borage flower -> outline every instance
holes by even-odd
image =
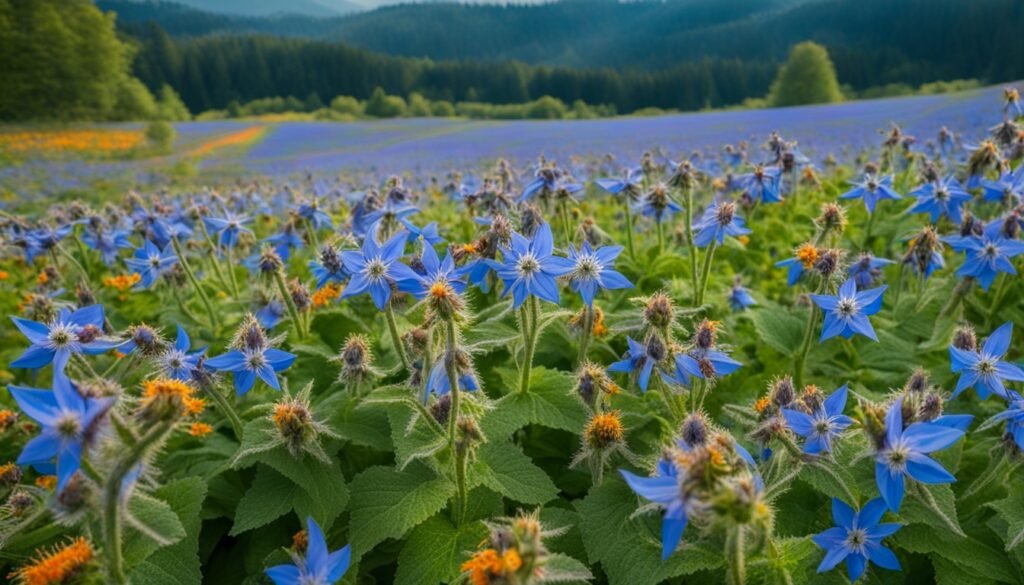
[[[756,165],[752,172],[737,176],[732,183],[740,190],[753,202],[772,203],[782,201],[780,185],[781,170],[777,167],[773,166]]]
[[[640,496],[665,508],[662,524],[662,559],[666,561],[677,548],[688,522],[688,517],[692,503],[689,496],[682,488],[681,476],[686,472],[681,470],[670,460],[662,458],[657,463],[655,476],[649,477],[641,477],[625,470],[619,471],[631,489]]]
[[[177,336],[173,346],[169,348],[157,357],[157,363],[163,375],[173,380],[186,381],[192,379],[192,373],[197,369],[199,361],[205,353],[205,348],[194,352],[190,352],[191,344],[190,338],[184,329],[178,324],[177,329]]]
[[[104,314],[102,305],[92,305],[73,311],[63,307],[55,318],[49,325],[13,316],[12,321],[31,343],[30,347],[10,365],[16,368],[39,369],[53,362],[55,377],[63,376],[64,370],[71,356],[76,354],[95,355],[104,353],[121,345],[123,341],[103,339]]]
[[[999,221],[987,227],[982,238],[970,236],[958,239],[955,246],[958,250],[966,252],[966,258],[963,264],[958,269],[956,274],[961,277],[973,277],[978,281],[983,290],[987,292],[998,274],[1002,272],[1012,275],[1018,274],[1010,259],[1024,252],[1024,242],[1004,238],[999,235],[997,230]]]
[[[902,399],[898,399],[890,406],[885,419],[885,431],[883,447],[876,452],[876,482],[880,492],[886,503],[893,512],[898,512],[905,492],[905,477],[910,478],[925,484],[955,483],[956,478],[927,454],[948,447],[965,435],[964,431],[957,427],[933,422],[915,422],[903,429]]]
[[[514,308],[520,307],[530,295],[556,304],[560,301],[556,278],[573,271],[573,264],[569,259],[553,255],[553,240],[550,224],[544,223],[537,228],[531,241],[517,233],[512,233],[511,248],[501,247],[502,261],[487,260],[488,265],[492,267],[505,286],[502,296],[512,293]]]
[[[737,276],[736,280],[733,286],[729,291],[728,300],[730,306],[733,311],[742,311],[752,306],[757,304],[749,289],[744,287]]]
[[[859,182],[850,181],[850,183],[854,188],[840,196],[840,199],[851,199],[862,198],[869,214],[873,213],[879,201],[885,199],[897,200],[902,198],[893,188],[893,176],[887,176],[880,178],[868,173],[863,180]]]
[[[241,396],[250,391],[254,385],[257,377],[275,390],[281,390],[276,373],[291,367],[297,356],[279,349],[266,347],[260,344],[246,346],[241,349],[233,349],[224,354],[206,360],[204,365],[212,370],[232,372],[237,395]]]
[[[142,247],[135,250],[133,257],[125,260],[125,264],[133,271],[141,276],[141,280],[136,288],[143,289],[152,287],[156,282],[158,278],[168,272],[179,261],[170,243],[162,250],[154,243],[147,239]]]
[[[362,251],[344,251],[341,255],[344,264],[353,275],[349,283],[340,296],[344,298],[369,292],[378,309],[383,310],[391,298],[393,281],[415,280],[419,277],[407,266],[397,260],[403,255],[408,233],[401,231],[392,237],[381,247],[372,235],[368,234],[363,243]]]
[[[725,236],[739,236],[751,233],[745,226],[744,220],[736,214],[736,204],[731,202],[722,202],[711,205],[704,212],[700,220],[691,227],[696,232],[694,242],[698,247],[705,247],[715,241],[719,244],[723,244]]]
[[[850,581],[856,581],[861,577],[869,561],[883,568],[891,570],[900,570],[899,561],[891,550],[881,544],[881,540],[893,534],[901,528],[901,524],[880,522],[886,510],[886,504],[882,499],[876,498],[868,502],[860,511],[856,511],[851,507],[837,498],[832,499],[832,513],[836,526],[813,536],[812,541],[827,552],[816,572],[822,573],[830,570],[845,560]]]
[[[894,261],[888,259],[875,257],[869,252],[864,252],[860,256],[849,268],[849,275],[856,283],[859,290],[868,288],[879,282],[881,275],[881,271],[883,267],[894,263]]]
[[[305,556],[293,555],[293,564],[282,564],[267,569],[264,573],[277,585],[332,585],[341,579],[348,570],[351,560],[351,549],[350,544],[334,552],[329,552],[323,531],[312,517],[307,517],[306,544]]]
[[[848,387],[844,384],[823,401],[813,413],[809,414],[802,411],[783,407],[781,411],[790,429],[805,439],[804,452],[813,455],[832,452],[832,440],[853,423],[853,419],[843,414],[848,394]]]
[[[589,242],[584,242],[582,246],[578,251],[571,243],[569,247],[569,259],[573,264],[573,268],[569,275],[570,287],[581,295],[584,302],[587,306],[592,306],[598,289],[606,289],[611,290],[633,288],[633,284],[620,273],[613,269],[614,261],[624,248],[620,246],[603,246],[593,250]]]
[[[991,393],[1006,399],[1008,396],[1004,381],[1024,381],[1024,371],[1018,366],[1002,359],[1009,349],[1013,330],[1012,322],[1007,322],[994,331],[986,340],[982,348],[977,351],[964,350],[951,345],[949,349],[953,373],[959,373],[960,377],[951,398],[955,397],[968,388],[974,387],[981,399],[986,399]]]
[[[20,465],[33,465],[42,473],[55,473],[58,479],[57,490],[61,490],[80,467],[82,454],[88,440],[95,432],[95,426],[101,416],[113,406],[114,398],[84,398],[74,387],[69,379],[63,376],[55,376],[52,391],[48,390],[12,386],[8,389],[19,407],[42,427],[40,434],[26,444],[17,461]],[[56,467],[52,462],[56,458]]]
[[[910,213],[930,213],[932,223],[937,223],[940,217],[944,216],[956,223],[960,223],[962,219],[961,206],[971,200],[972,196],[966,192],[954,176],[950,175],[932,182],[928,182],[909,194],[918,200],[910,209]]]
[[[641,390],[646,392],[653,369],[658,359],[649,352],[648,345],[638,342],[627,335],[628,351],[623,359],[608,366],[607,371],[632,374],[636,373],[638,377],[638,384]]]
[[[878,312],[882,305],[882,296],[887,287],[885,286],[858,292],[856,286],[855,280],[851,278],[844,282],[835,296],[814,294],[810,295],[812,299],[825,313],[820,342],[836,336],[841,336],[848,339],[855,334],[863,335],[875,341],[878,339],[867,317]]]
[[[238,216],[226,210],[224,217],[215,217],[211,216],[202,218],[205,226],[208,230],[216,235],[218,244],[223,247],[235,247],[239,240],[241,234],[246,233],[251,235],[252,231],[244,226],[252,223],[252,218],[245,216]]]

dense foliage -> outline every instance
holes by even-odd
[[[978,147],[965,149],[948,136],[927,148],[893,128],[863,166],[815,168],[794,144],[772,134],[759,153],[736,149],[671,162],[646,154],[637,167],[611,170],[606,159],[540,163],[524,174],[503,162],[437,182],[417,177],[305,176],[283,184],[255,180],[87,203],[22,204],[28,215],[3,214],[3,309],[14,316],[0,344],[8,384],[0,424],[0,560],[20,583],[260,583],[412,583],[535,584],[558,581],[640,585],[680,580],[740,583],[830,583],[863,577],[873,582],[1018,583],[1024,581],[1019,464],[1024,437],[1019,338],[1022,193],[1020,97],[1007,89],[1003,120]]]
[[[786,63],[782,66],[769,94],[768,101],[771,105],[779,107],[808,104],[840,102],[842,95],[833,65],[824,47],[812,42],[805,42],[794,46]]]
[[[158,21],[174,37],[197,37],[219,33],[293,36],[337,42],[381,53],[446,62],[514,60],[532,64],[581,70],[574,83],[591,87],[606,76],[601,67],[623,72],[619,82],[604,81],[591,89],[544,88],[539,93],[529,84],[529,98],[549,94],[568,103],[578,98],[592,104],[613,103],[622,113],[646,106],[688,109],[741,103],[744,98],[766,96],[774,71],[793,45],[809,39],[827,47],[841,82],[858,91],[894,83],[917,85],[940,80],[977,79],[990,83],[1024,78],[1024,41],[1018,32],[1024,24],[1024,6],[1013,0],[909,0],[743,1],[692,0],[661,2],[562,2],[527,5],[411,3],[333,19],[286,17],[247,19],[200,13],[165,3],[140,5],[105,1],[100,5],[115,10],[132,35],[147,22]],[[486,82],[471,65],[462,71],[488,96],[475,98],[496,103],[527,101],[516,83],[496,91],[507,72],[497,73]],[[661,73],[664,83],[675,82],[678,95],[654,94],[631,90],[641,79],[629,72],[639,69]],[[257,96],[245,92],[239,99],[293,95],[302,99],[312,88],[292,80]],[[319,95],[325,101],[335,94],[350,94],[365,99],[376,84],[393,93],[409,94],[409,89],[373,82],[358,92],[339,90]],[[413,88],[432,98],[468,100],[457,82],[451,95],[433,93],[428,80]],[[684,64],[692,70],[667,73]]]
[[[131,73],[133,49],[116,37],[113,16],[103,14],[88,0],[59,1],[55,0],[3,0],[0,4],[0,106],[0,120],[108,120],[160,118],[173,120],[181,119],[181,102],[170,87],[156,85],[155,89],[161,94],[159,102]]]

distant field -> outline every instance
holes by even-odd
[[[172,155],[132,161],[33,161],[0,169],[0,189],[25,193],[53,192],[119,178],[138,183],[158,182],[181,159],[196,160],[201,174],[223,177],[237,174],[282,177],[305,172],[351,174],[391,172],[443,173],[448,170],[472,170],[501,156],[522,165],[541,155],[560,161],[573,156],[613,155],[620,160],[635,160],[646,150],[655,149],[669,157],[697,151],[715,152],[724,144],[750,141],[752,158],[757,159],[756,149],[773,130],[799,143],[801,150],[818,163],[830,154],[844,162],[881,139],[880,132],[897,122],[923,146],[934,139],[944,125],[970,143],[979,139],[990,120],[997,118],[1002,85],[964,93],[862,101],[834,105],[696,113],[647,118],[630,117],[577,121],[477,121],[442,119],[403,119],[347,123],[230,121],[177,123],[178,138]]]

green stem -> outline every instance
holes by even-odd
[[[314,228],[312,224],[308,219],[303,219],[304,223],[312,245],[315,252],[319,254],[320,247],[318,237]]]
[[[466,476],[467,458],[468,454],[465,449],[456,448],[455,464],[456,466],[456,479],[457,489],[454,514],[456,525],[460,526],[465,520],[467,505],[467,485]]]
[[[795,386],[798,390],[803,388],[804,370],[806,359],[812,344],[817,318],[818,310],[816,305],[812,304],[810,308],[810,313],[795,365],[794,378]]]
[[[177,237],[171,237],[172,246],[187,277],[199,296],[207,313],[211,330],[216,328],[217,321],[216,314],[206,293],[189,264]]]
[[[227,397],[214,386],[210,385],[209,387],[205,387],[206,394],[211,397],[224,416],[226,416],[237,439],[241,440],[243,436],[244,423],[236,410]]]
[[[958,283],[949,299],[940,312],[940,318],[944,318],[948,317],[954,313],[966,295],[974,281],[972,277],[966,277]]]
[[[700,307],[704,304],[704,300],[710,276],[710,271],[714,254],[716,248],[717,240],[713,239],[709,244],[704,259],[699,286],[697,290],[697,295],[695,301],[695,306]]]
[[[729,565],[727,582],[731,585],[744,585],[746,578],[745,549],[745,525],[737,525],[729,534],[727,538],[728,560]]]
[[[529,304],[529,325],[524,331],[524,335],[528,330],[528,337],[526,341],[524,360],[522,368],[519,393],[526,393],[529,388],[533,361],[539,326],[539,310],[538,306],[539,302],[535,296],[530,295],[526,302]],[[524,316],[526,312],[526,308],[524,307]]]
[[[279,269],[272,273],[280,295],[285,303],[294,327],[300,339],[305,338],[306,334],[304,327],[304,323],[295,304],[284,278],[283,270]]]
[[[627,248],[629,255],[631,259],[635,258],[633,235],[632,229],[633,225],[630,202],[629,195],[622,197],[625,204],[625,220],[626,226]]]
[[[592,305],[583,307],[584,315],[582,326],[578,358],[578,363],[582,364],[586,361],[588,348],[592,333],[594,312]]]
[[[386,303],[385,313],[393,343],[403,368],[407,373],[409,369],[409,364],[402,341],[399,334],[392,304],[393,297]]]
[[[1007,287],[1011,274],[1003,274],[1000,278],[993,296],[992,302],[987,313],[985,323],[986,329],[990,329],[995,318],[999,307],[1006,292]]]
[[[455,324],[453,319],[449,319],[447,323],[447,352],[444,359],[447,372],[451,396],[451,408],[449,416],[449,423],[448,427],[449,441],[454,451],[456,442],[457,419],[459,415],[460,405],[460,393],[458,385],[458,376],[456,354],[456,337]]]
[[[692,286],[695,295],[697,294],[698,286],[697,257],[697,249],[694,244],[692,227],[693,209],[693,195],[691,187],[684,190],[685,204],[685,224],[684,228],[687,246],[690,259]]]
[[[218,255],[218,250],[207,229],[204,222],[201,219],[198,224],[211,253],[211,263],[214,269],[216,275],[221,284],[227,286],[228,282],[225,278],[217,257]]]
[[[566,243],[573,243],[570,216],[567,202],[563,200],[559,204],[561,216],[562,216],[563,228],[565,233]]]
[[[660,256],[664,251],[664,227],[663,222],[657,220],[656,225],[656,229],[658,245],[658,252]]]
[[[241,296],[234,268],[235,268],[233,256],[233,248],[229,245],[226,249],[227,271],[231,285],[234,297],[235,297],[236,301],[240,301]]]
[[[103,524],[104,550],[107,572],[107,582],[117,585],[124,585],[128,583],[123,564],[122,546],[123,536],[123,513],[122,490],[125,476],[138,464],[149,450],[161,441],[173,426],[171,422],[163,422],[152,427],[133,445],[126,445],[127,452],[115,465],[111,471],[104,488],[104,509]]]

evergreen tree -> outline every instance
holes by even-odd
[[[825,47],[809,41],[794,45],[788,59],[780,69],[769,96],[769,102],[775,106],[787,106],[837,102],[843,100],[834,66]]]

